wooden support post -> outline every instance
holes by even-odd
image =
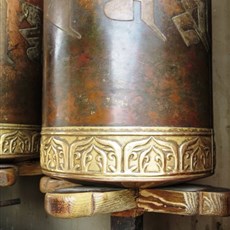
[[[143,230],[143,212],[142,212],[137,209],[133,209],[133,210],[124,211],[124,212],[113,213],[111,216],[111,230]]]
[[[122,217],[112,216],[111,219],[111,230],[142,230],[143,228],[143,215],[136,217]]]

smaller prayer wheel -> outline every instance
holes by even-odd
[[[41,165],[44,173],[50,176],[90,183],[107,183],[129,187],[152,186],[191,180],[211,175],[214,169],[212,110],[211,47],[211,29],[210,19],[211,1],[199,0],[112,0],[108,1],[86,0],[46,0],[44,10],[44,83],[43,120],[41,150]]]
[[[39,156],[40,137],[41,117],[41,104],[42,70],[41,52],[42,48],[42,22],[43,0],[0,0],[0,161],[31,158]]]

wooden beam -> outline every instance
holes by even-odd
[[[11,186],[16,182],[18,174],[18,168],[13,165],[0,165],[0,187],[4,187]]]
[[[34,176],[41,175],[43,174],[41,169],[39,160],[34,160],[32,161],[25,161],[17,163],[16,164],[17,168],[18,167],[20,177],[21,176]]]
[[[90,192],[68,193],[47,193],[45,197],[45,211],[52,216],[62,218],[73,218],[91,216],[97,214],[109,213],[127,210],[132,209],[136,207],[136,195],[134,191],[126,189],[121,189],[123,190],[119,190],[107,192]]]
[[[163,188],[133,190],[131,189],[122,189],[95,187],[80,186],[69,182],[44,177],[41,181],[43,192],[50,191],[46,194],[45,201],[45,208],[47,213],[55,217],[66,218],[73,218],[105,213],[112,213],[112,217],[119,217],[112,221],[118,222],[125,220],[124,218],[132,218],[127,221],[137,226],[136,218],[140,216],[145,212],[167,213],[179,215],[197,215],[220,216],[230,216],[230,189],[218,188],[208,186],[187,184],[167,187]]]
[[[180,215],[196,215],[219,216],[230,216],[230,190],[228,189],[211,187],[209,186],[195,185],[191,185],[187,184],[183,186],[177,186],[169,187],[158,189],[141,189],[137,201],[137,206],[145,212],[149,212],[166,213]]]

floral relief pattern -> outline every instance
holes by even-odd
[[[211,161],[212,157],[212,153],[211,144],[207,138],[199,138],[197,137],[183,143],[180,147],[179,152],[180,150],[180,156],[183,158],[181,159],[182,165],[182,170],[187,171],[193,172],[194,171],[205,170],[206,168],[210,168],[212,163]]]
[[[173,133],[172,135],[146,134],[137,135],[137,132],[129,135],[120,133],[111,135],[111,133],[95,134],[90,133],[87,135],[79,133],[79,131],[73,132],[71,129],[71,133],[66,132],[65,134],[56,132],[48,133],[43,133],[42,137],[41,154],[41,165],[44,170],[68,173],[74,173],[88,175],[100,174],[105,175],[148,175],[153,176],[167,175],[179,173],[194,173],[210,171],[213,169],[213,143],[211,134],[203,135],[197,135],[186,134],[184,131],[182,136],[178,130],[178,134]]]
[[[121,171],[121,147],[118,143],[114,141],[96,137],[92,137],[88,138],[84,138],[83,140],[77,140],[73,142],[70,148],[70,157],[71,161],[70,164],[70,168],[82,172],[99,172],[104,173],[111,172],[115,173]]]
[[[52,137],[47,140],[47,142],[42,143],[41,148],[44,153],[42,156],[43,161],[46,162],[46,167],[47,167],[54,170],[67,170],[67,163],[65,153],[69,151],[69,147],[67,142],[64,139]]]
[[[1,156],[10,155],[15,155],[20,154],[18,155],[29,154],[37,154],[39,153],[40,145],[40,135],[38,131],[30,129],[31,128],[25,129],[27,128],[19,129],[21,128],[15,126],[15,128],[9,127],[11,128],[3,127],[5,128],[0,127],[0,158]]]
[[[63,170],[67,172],[72,171],[80,173],[95,172],[107,173],[108,172],[115,173],[121,171],[121,146],[114,141],[108,140],[102,138],[92,137],[89,138],[85,137],[82,139],[75,140],[70,143],[65,139],[57,137],[46,138],[42,143],[41,148],[42,153],[41,158],[41,162],[43,162],[44,166],[52,170]]]
[[[172,172],[177,169],[177,163],[178,153],[177,144],[172,141],[167,141],[152,137],[148,137],[148,138],[137,141],[132,142],[127,144],[124,149],[124,165],[125,171],[135,172],[142,173],[159,173]]]

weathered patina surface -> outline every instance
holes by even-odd
[[[8,158],[19,156],[28,155],[34,153],[38,154],[39,148],[39,127],[41,124],[41,110],[42,64],[41,54],[42,46],[42,22],[43,0],[1,0],[0,3],[0,65],[0,158]]]
[[[84,125],[91,126],[100,125],[123,126],[167,126],[212,128],[211,66],[210,57],[210,26],[205,14],[211,4],[205,5],[205,1],[148,0],[136,1],[131,0],[93,1],[82,0],[60,1],[55,0],[46,2],[45,25],[45,67],[44,126],[80,126]]]

